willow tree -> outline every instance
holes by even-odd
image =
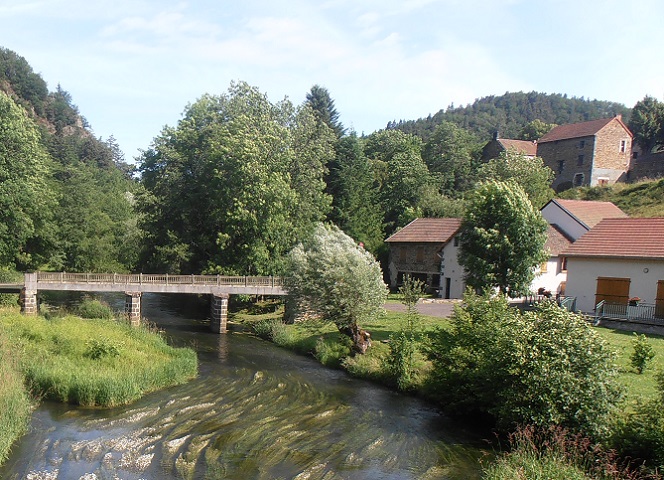
[[[145,266],[176,272],[200,272],[236,274],[274,274],[280,271],[287,252],[313,228],[314,222],[324,219],[331,203],[324,193],[325,164],[333,155],[334,136],[328,127],[317,122],[309,106],[296,108],[287,100],[272,104],[263,93],[245,83],[233,83],[224,95],[205,95],[187,108],[177,127],[167,127],[139,161],[145,193],[141,198],[142,224],[146,232],[147,247],[144,257]]]

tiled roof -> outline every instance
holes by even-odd
[[[567,124],[554,127],[554,128],[538,140],[538,144],[559,140],[592,136],[596,134],[600,130],[610,122],[618,117],[611,117],[613,118],[608,118],[572,124]]]
[[[562,255],[571,257],[593,257],[639,259],[664,259],[664,218],[611,218],[603,220],[569,247]]]
[[[549,224],[547,231],[547,239],[545,245],[545,249],[550,256],[557,256],[571,245],[574,242],[568,237],[564,233],[556,224]]]
[[[628,215],[614,204],[610,202],[575,200],[559,199],[555,199],[551,201],[556,203],[574,217],[590,229],[596,225],[602,220],[606,218],[624,218]]]
[[[536,156],[537,146],[535,142],[530,141],[507,139],[496,139],[502,145],[505,150],[514,149],[520,153],[530,156]]]
[[[413,221],[391,236],[385,241],[392,243],[401,242],[424,243],[447,243],[457,232],[461,225],[461,218],[418,218]]]

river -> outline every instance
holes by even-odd
[[[143,315],[166,331],[174,344],[187,345],[198,351],[200,365],[198,378],[186,384],[150,394],[130,406],[108,410],[79,408],[44,401],[34,413],[29,433],[19,440],[0,472],[0,479],[128,480],[151,479],[292,479],[304,480],[373,479],[477,479],[479,450],[471,445],[477,438],[467,434],[432,407],[419,400],[320,366],[314,359],[299,356],[240,332],[218,335],[210,333],[203,314],[176,296],[144,295]],[[118,296],[112,302],[122,303]]]

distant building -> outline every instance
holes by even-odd
[[[530,141],[507,139],[499,138],[498,132],[496,132],[492,140],[485,145],[482,152],[482,159],[484,162],[498,157],[503,151],[513,150],[530,158],[537,156],[537,146],[536,142]]]
[[[592,186],[613,184],[618,181],[625,181],[630,166],[633,136],[619,115],[615,117],[573,124],[561,125],[554,128],[537,141],[537,154],[556,174],[552,186],[557,192],[579,186]]]

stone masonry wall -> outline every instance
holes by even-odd
[[[438,275],[440,272],[440,264],[441,260],[438,254],[445,244],[440,243],[412,243],[390,243],[390,259],[389,263],[390,281],[390,287],[394,288],[397,286],[398,272],[404,272],[416,274]]]
[[[584,137],[542,143],[537,145],[537,155],[542,158],[545,164],[553,170],[556,175],[552,187],[556,190],[563,190],[574,186],[574,178],[576,174],[584,174],[583,185],[588,185],[591,178],[593,153],[596,139],[592,136]],[[583,154],[583,162],[579,165],[579,156]],[[560,162],[563,161],[562,170]]]

